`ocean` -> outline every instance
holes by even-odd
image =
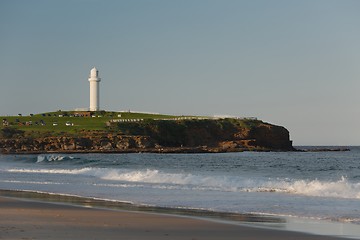
[[[350,147],[350,151],[338,152],[251,152],[208,154],[146,154],[142,153],[122,154],[51,154],[29,155],[0,155],[0,189],[29,191],[76,196],[131,203],[138,205],[187,209],[199,209],[212,211],[280,217],[293,222],[313,224],[322,223],[334,224],[342,230],[333,234],[334,228],[323,230],[324,234],[339,235],[360,238],[360,147]],[[348,227],[350,232],[344,232]],[[308,224],[303,228],[309,228]]]

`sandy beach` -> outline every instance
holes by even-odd
[[[220,239],[300,239],[322,240],[341,239],[327,236],[319,236],[293,232],[273,230],[228,224],[200,219],[188,217],[149,213],[90,208],[61,204],[42,202],[25,199],[21,199],[4,197],[0,197],[0,239],[135,239],[139,240],[146,239],[177,239],[181,240]]]

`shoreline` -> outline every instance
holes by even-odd
[[[69,209],[74,209],[80,211],[90,211],[90,216],[94,210],[95,215],[91,219],[97,227],[99,225],[96,212],[102,212],[124,221],[124,215],[141,216],[142,219],[155,217],[161,221],[167,219],[161,226],[160,230],[164,230],[167,228],[189,223],[194,221],[200,224],[206,225],[203,233],[203,239],[237,239],[239,235],[233,235],[233,230],[239,234],[250,231],[253,233],[245,239],[317,239],[322,240],[356,238],[360,239],[360,229],[358,235],[350,235],[344,232],[342,236],[333,232],[334,228],[340,224],[312,221],[305,222],[301,220],[262,215],[250,214],[241,214],[221,212],[214,212],[206,210],[196,209],[187,209],[163,207],[158,207],[142,205],[136,205],[131,203],[88,198],[76,196],[13,190],[0,190],[0,206],[3,212],[9,210],[2,202],[7,201],[14,202],[18,205],[18,209],[22,207],[27,210],[29,205],[37,205],[39,209],[45,209],[50,206],[59,210],[60,214]],[[223,227],[232,229],[230,234],[227,230],[218,238],[213,238],[209,233],[209,229],[217,229],[220,231]],[[168,239],[188,239],[182,235],[192,234],[191,229],[183,228],[180,232],[178,238],[171,234]],[[134,237],[134,239],[159,239],[146,236],[139,236],[137,231],[130,231],[126,237]],[[301,228],[315,227],[325,230],[323,233],[310,233]],[[16,216],[20,221],[22,215],[26,213],[18,210]],[[151,228],[147,225],[152,224],[152,220],[144,222],[142,227]],[[52,225],[56,224],[57,218],[52,218],[48,224]],[[60,235],[55,237],[49,239],[61,239]],[[4,219],[0,218],[0,222],[4,225]],[[84,236],[79,239],[86,239],[90,236]],[[111,236],[106,236],[107,239],[111,239]],[[118,229],[120,235],[121,237],[121,229]],[[82,224],[81,220],[80,222],[73,224]],[[6,218],[5,213],[2,218]],[[134,228],[139,227],[135,224]],[[356,224],[355,228],[360,227]]]
[[[196,217],[201,217],[209,219],[215,219],[227,221],[255,223],[284,223],[284,218],[269,216],[253,214],[245,214],[226,212],[217,212],[208,210],[198,209],[181,208],[165,207],[146,205],[135,204],[130,202],[126,202],[109,200],[71,195],[63,194],[56,194],[44,192],[16,190],[8,190],[0,189],[0,197],[8,197],[33,200],[35,201],[48,202],[59,204],[65,204],[82,207],[87,207],[114,210],[129,211],[153,213],[157,213],[181,216]]]
[[[202,147],[188,148],[182,147],[184,148],[176,148],[169,147],[160,149],[154,148],[133,149],[121,150],[62,150],[56,151],[58,150],[52,151],[0,151],[0,154],[9,155],[42,154],[70,154],[74,153],[79,154],[96,153],[107,154],[111,154],[118,153],[116,154],[139,153],[147,153],[170,154],[185,154],[220,153],[246,152],[297,152],[297,150],[288,150],[266,149],[226,149]]]
[[[44,151],[5,151],[1,149],[0,154],[9,155],[44,154],[86,154],[90,153],[113,154],[143,153],[172,154],[195,154],[218,153],[225,153],[248,152],[340,152],[351,151],[351,149],[347,147],[325,148],[303,149],[299,148],[295,148],[292,150],[270,149],[262,148],[243,148],[229,149],[225,149],[214,147],[168,147],[164,148],[138,148],[122,150],[66,150]]]

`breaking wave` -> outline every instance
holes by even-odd
[[[38,154],[36,163],[45,162],[53,162],[57,161],[70,160],[75,159],[75,158],[71,156],[55,155],[39,155]]]
[[[338,180],[332,181],[308,180],[282,179],[273,179],[255,178],[251,179],[237,176],[224,176],[196,175],[189,173],[175,173],[165,172],[154,169],[137,170],[127,169],[94,168],[88,167],[79,169],[9,169],[8,172],[29,173],[58,174],[79,174],[98,178],[114,182],[129,183],[137,183],[152,185],[157,188],[180,189],[208,190],[213,191],[240,192],[260,192],[277,193],[294,194],[310,196],[360,199],[360,182],[355,183],[349,181],[346,177],[342,177]],[[118,185],[122,187],[130,185],[123,185]]]

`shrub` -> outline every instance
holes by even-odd
[[[1,137],[6,138],[12,138],[16,136],[22,136],[24,135],[24,131],[13,128],[8,127],[4,127],[6,128],[1,129],[0,134]]]

